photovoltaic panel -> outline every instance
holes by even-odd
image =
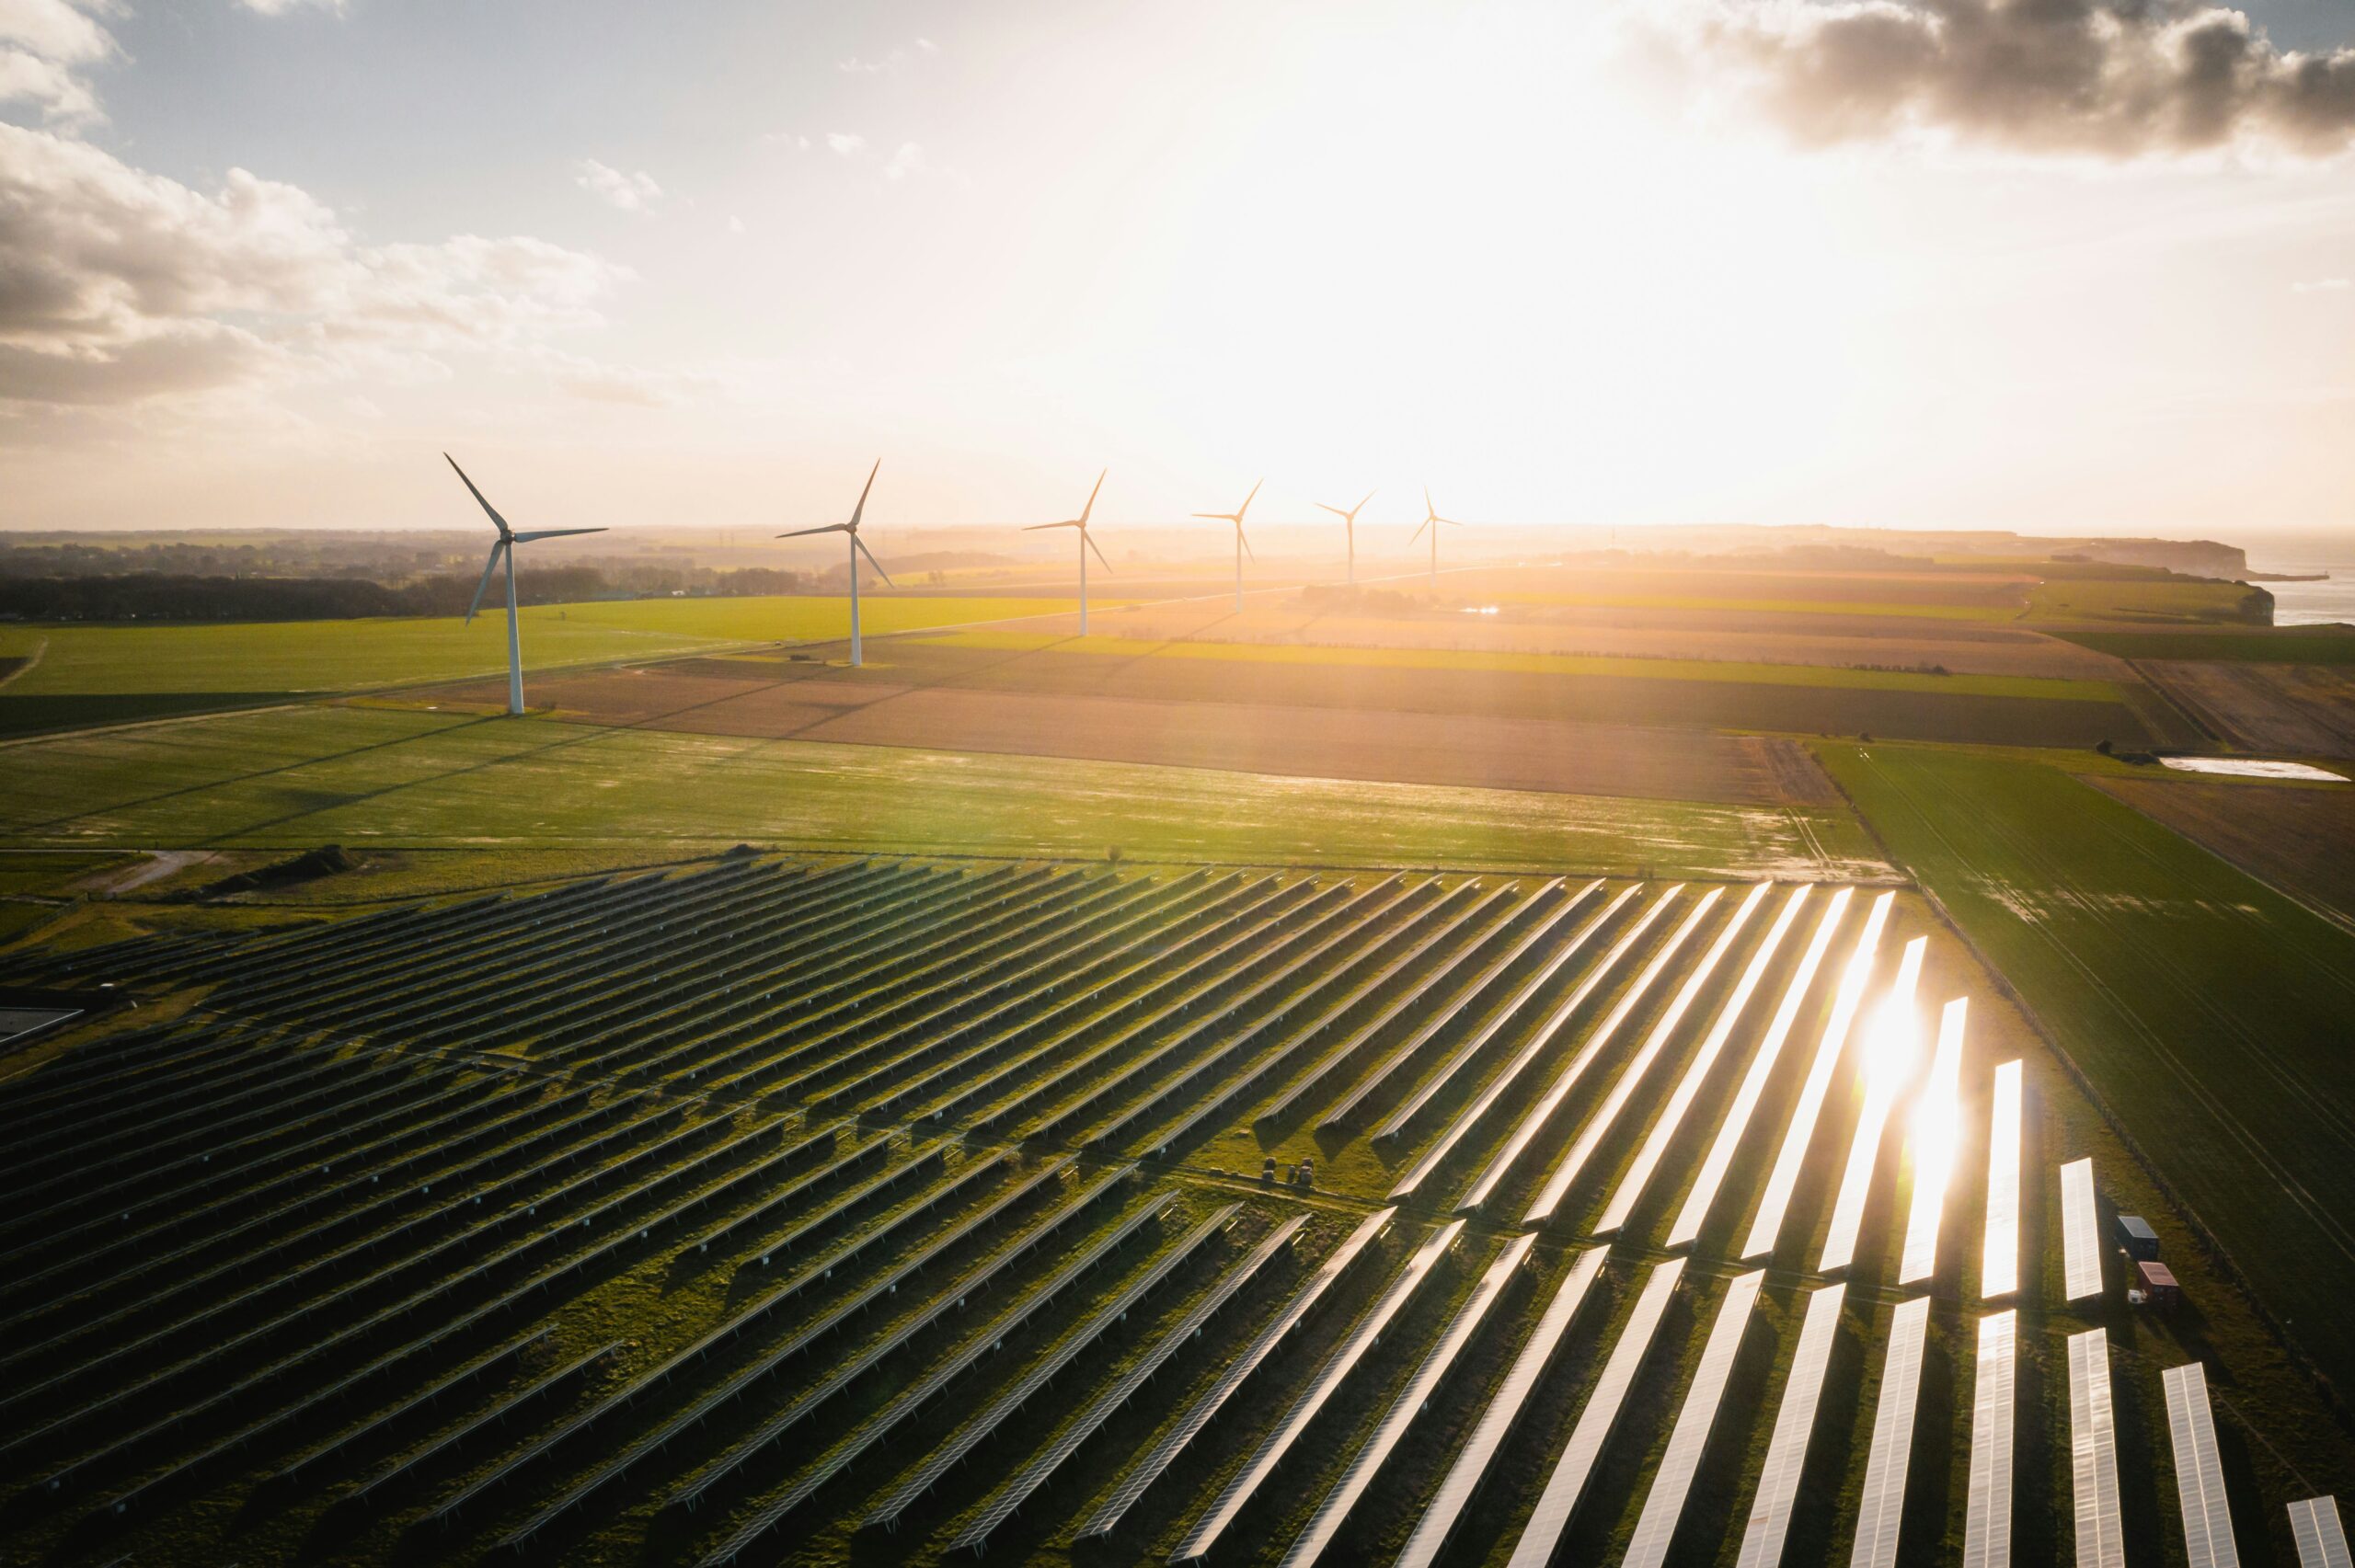
[[[1608,1249],[1597,1246],[1580,1253],[1451,1467],[1393,1568],[1428,1568],[1439,1556],[1498,1451],[1518,1424],[1537,1384],[1544,1379],[1604,1262]]]
[[[1241,1471],[1226,1485],[1200,1517],[1170,1561],[1176,1563],[1196,1562],[1207,1555],[1242,1510],[1290,1453],[1299,1437],[1357,1368],[1395,1317],[1411,1300],[1463,1232],[1465,1220],[1453,1220],[1419,1248],[1373,1308],[1319,1368],[1311,1382],[1259,1445]]]
[[[1410,1201],[1497,1105],[1518,1094],[1521,1077],[1551,1050],[1556,1036],[1615,972],[1621,960],[1635,949],[1682,889],[1674,886],[1647,908],[1621,933],[1601,960],[1584,974],[1568,997],[1557,1003],[1509,1063],[1395,1185],[1386,1200],[1395,1204]],[[1591,1043],[1557,1079],[1556,1091],[1565,1094],[1600,1047]],[[1624,889],[1595,921],[1596,925],[1613,918],[1638,891],[1638,884]]]
[[[1558,1547],[1593,1470],[1614,1428],[1626,1401],[1681,1277],[1685,1260],[1679,1257],[1656,1265],[1589,1397],[1531,1517],[1517,1540],[1508,1568],[1545,1568]]]
[[[2355,1568],[2334,1496],[2326,1495],[2288,1504],[2293,1539],[2300,1557],[2300,1568]]]
[[[1280,1311],[1223,1369],[1219,1376],[1143,1459],[1129,1470],[1112,1494],[1083,1525],[1077,1538],[1083,1539],[1108,1535],[1126,1513],[1312,1310],[1355,1264],[1397,1213],[1387,1207],[1365,1218],[1326,1259]]]
[[[1706,1079],[1811,889],[1807,884],[1793,887],[1764,938],[1751,957],[1734,989],[1720,1008],[1704,1041],[1608,1203],[1595,1231],[1610,1234],[1622,1227],[1679,1130],[1688,1108]]]
[[[1738,1276],[1728,1287],[1623,1562],[1629,1568],[1660,1568],[1666,1558],[1741,1345],[1765,1271],[1760,1270]]]
[[[1899,1283],[1905,1284],[1929,1278],[1936,1271],[1937,1243],[1960,1127],[1959,1079],[1967,1001],[1959,997],[1948,1002],[1943,1012],[1936,1055],[1914,1109],[1911,1137],[1913,1182],[1911,1210],[1900,1264]]]
[[[1758,1102],[1853,895],[1854,888],[1843,886],[1833,893],[1756,1051],[1665,1242],[1671,1249],[1691,1243],[1696,1237],[1742,1139]]]
[[[1283,1558],[1284,1568],[1304,1568],[1318,1561],[1414,1421],[1432,1397],[1534,1247],[1536,1237],[1526,1233],[1511,1240],[1495,1259],[1368,1439]]]
[[[1651,1066],[1676,1032],[1692,1005],[1767,890],[1768,884],[1756,884],[1694,968],[1606,1094],[1603,1103],[1588,1118],[1572,1145],[1542,1185],[1523,1217],[1524,1225],[1550,1222],[1594,1150],[1608,1135]],[[1717,899],[1721,889],[1712,889],[1694,910],[1695,920]]]
[[[1737,1561],[1737,1568],[1778,1568],[1803,1471],[1847,1286],[1841,1282],[1812,1291]]]
[[[2125,1563],[2106,1331],[2098,1328],[2068,1337],[2075,1559],[2078,1568],[2124,1568]]]
[[[2085,1157],[2061,1167],[2064,1253],[2064,1299],[2072,1302],[2100,1295],[2104,1288],[2092,1161]]]
[[[1989,1166],[1987,1181],[1984,1238],[1980,1287],[1980,1299],[1990,1300],[2012,1294],[2018,1287],[2020,1161],[2022,1104],[2021,1062],[2016,1059],[2000,1064],[1995,1070],[1990,1104]]]
[[[1893,893],[1884,892],[1874,902],[1835,996],[1832,1014],[1802,1089],[1762,1202],[1740,1254],[1747,1260],[1772,1253],[1825,1097],[1872,971],[1873,960],[1893,901]]]
[[[2195,1363],[2165,1369],[2163,1376],[2188,1568],[2237,1568],[2238,1558],[2215,1440],[2204,1367]]]
[[[1898,1547],[1930,1301],[1919,1297],[1900,1305],[1893,1315],[1887,1346],[1850,1568],[1892,1568]]]
[[[1866,1026],[1858,1073],[1865,1084],[1865,1103],[1854,1136],[1819,1266],[1824,1272],[1844,1269],[1852,1261],[1889,1115],[1913,1078],[1917,1024],[1913,1003],[1927,938],[1917,937],[1906,944],[1897,976],[1884,1002]]]
[[[2008,1310],[1980,1320],[1963,1558],[1964,1568],[2009,1568],[2011,1539],[2015,1403],[2016,1314]]]
[[[1703,920],[1720,890],[1715,889],[1694,907],[1655,953],[1572,1059],[1534,1104],[1492,1158],[1456,1210],[1471,1215],[1482,1210],[1537,1142],[1568,1099],[1572,1088],[1617,1033]],[[1672,887],[1654,907],[1655,913],[1680,889]]]

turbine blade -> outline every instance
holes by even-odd
[[[1027,525],[1021,530],[1028,532],[1065,528],[1081,528],[1085,525],[1077,521],[1064,521],[1035,525]]]
[[[1431,525],[1428,518],[1410,536],[1409,543],[1411,544],[1421,537],[1424,532]]]
[[[779,539],[828,533],[838,532],[851,532],[846,524],[834,524],[787,532],[773,536]]]
[[[1320,502],[1315,504],[1320,508],[1335,515],[1348,519],[1352,517],[1352,513],[1342,509]]]
[[[1248,542],[1247,537],[1238,524],[1236,532],[1238,541],[1241,544],[1246,557],[1256,565],[1256,554],[1252,549]]]
[[[852,518],[847,525],[848,530],[855,532],[861,521],[864,508],[877,474],[879,470],[879,456],[870,471],[869,477],[863,488]]]
[[[1195,518],[1207,520],[1236,521],[1235,514],[1221,514],[1198,512],[1189,515]]]
[[[511,536],[515,543],[525,543],[550,538],[587,534],[609,531],[604,527],[543,530],[516,533]]]
[[[851,541],[857,553],[865,555],[870,563],[888,586],[896,587],[869,549],[857,537],[855,532],[851,532]]]
[[[1427,516],[1436,516],[1435,506],[1427,485],[1425,490],[1427,508]]]
[[[1249,507],[1264,482],[1264,475],[1260,480],[1257,481],[1238,511],[1235,516],[1239,524],[1241,519],[1247,511]]]
[[[1373,494],[1378,493],[1378,486],[1377,489],[1367,492],[1356,508],[1351,509],[1350,515],[1353,519],[1357,512],[1361,511],[1364,506],[1369,503]]]
[[[501,551],[508,547],[508,541],[503,538],[494,544],[489,552],[485,570],[465,617],[465,624],[470,624],[478,610],[480,601],[488,589],[499,564]]]
[[[1080,535],[1087,548],[1095,552],[1109,575],[1112,572],[1109,563],[1086,530],[1083,529]]]
[[[491,506],[470,479],[445,451],[444,457],[504,538],[511,531],[505,520]]]
[[[1099,471],[1099,476],[1093,488],[1078,521],[1084,527],[1091,515],[1094,502],[1099,493],[1103,482],[1109,473],[1109,469]]]

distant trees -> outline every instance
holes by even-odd
[[[193,575],[147,571],[98,575],[0,576],[0,618],[43,621],[295,621],[383,616],[453,616],[464,614],[479,579],[478,574],[432,573],[393,584],[363,578]],[[682,594],[735,597],[807,592],[813,585],[804,574],[763,567],[717,570],[668,567],[615,570],[600,567],[554,565],[526,569],[518,577],[519,601],[531,605]],[[495,581],[485,599],[485,611],[503,608],[504,586]]]

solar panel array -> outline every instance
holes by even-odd
[[[2292,1502],[2287,1505],[2293,1539],[2300,1560],[2300,1568],[2355,1568],[2335,1498],[2327,1495]]]
[[[1964,1568],[2005,1568],[2011,1561],[2016,1314],[2009,1310],[1982,1317],[1979,1322],[1963,1556]]]
[[[2162,1375],[2187,1562],[2190,1568],[2237,1568],[2239,1560],[2216,1443],[2204,1366],[2195,1363],[2167,1368]]]
[[[1930,1304],[1925,1297],[1902,1302],[1894,1314],[1886,1342],[1866,1473],[1851,1560],[1852,1568],[1890,1568],[1896,1559],[1903,1511]]]
[[[2103,1260],[2092,1161],[2088,1158],[2070,1162],[2060,1168],[2064,1267],[2064,1300],[2074,1302],[2103,1294]]]
[[[1881,1291],[1939,1278],[1938,1234],[1983,1192],[1980,1299],[2021,1295],[2023,1063],[1983,1063],[1950,1002],[1927,1060],[1885,1074],[1875,1048],[1885,1010],[1941,974],[1894,893],[1851,888],[1662,887],[1592,880],[737,858],[698,871],[587,879],[529,896],[465,898],[257,938],[145,941],[73,960],[81,972],[203,982],[203,1011],[120,1029],[0,1091],[0,1453],[51,1489],[60,1528],[183,1528],[166,1505],[262,1478],[387,1534],[433,1521],[459,1556],[500,1544],[565,1559],[658,1521],[644,1551],[709,1563],[791,1554],[817,1532],[897,1531],[878,1559],[953,1551],[1134,1555],[1166,1530],[1179,1555],[1329,1561],[1403,1534],[1402,1563],[1430,1568],[1476,1518],[1527,1568],[1617,1528],[1647,1568],[1702,1551],[1699,1520],[1740,1521],[1742,1568],[1846,1551],[1861,1565],[1897,1557],[1931,1307]],[[2058,1300],[1982,1317],[1968,1429],[1919,1439],[1969,1447],[1963,1561],[1998,1565],[2012,1551],[2019,1329]],[[2106,1337],[2067,1334],[2076,1559],[2093,1568],[2123,1560]],[[2234,1561],[2198,1367],[2165,1379],[2192,1561]],[[2090,1161],[2062,1166],[2062,1300],[2099,1296],[2102,1251]],[[1878,1380],[1869,1443],[1816,1431],[1845,1328]],[[1348,1171],[1340,1192],[1237,1185],[1235,1146]],[[2291,1506],[2302,1562],[2344,1562],[2335,1503]],[[1988,1179],[1948,1185],[1962,1112],[1987,1105]],[[1790,1370],[1751,1400],[1734,1368],[1770,1333]],[[1817,1263],[1788,1294],[1726,1253]],[[1619,1266],[1595,1245],[1559,1254],[1543,1231],[1626,1240]],[[1361,1172],[1387,1167],[1396,1208],[1368,1208]],[[1879,1214],[1904,1229],[1887,1254],[1865,1241]],[[1888,1118],[1908,1128],[1909,1162],[1888,1157]],[[1853,1519],[1803,1500],[1857,1495]]]
[[[2075,1561],[2085,1568],[2123,1568],[2125,1554],[2106,1330],[2097,1328],[2068,1335],[2067,1346],[2071,1417],[2072,1480]]]

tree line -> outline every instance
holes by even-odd
[[[395,584],[353,578],[254,577],[140,572],[44,577],[0,577],[0,618],[41,621],[290,621],[351,618],[464,615],[480,578],[477,574],[430,574]],[[812,592],[816,580],[806,574],[764,567],[621,574],[621,580],[596,567],[551,566],[529,568],[518,576],[518,600],[528,606],[615,598],[668,597],[676,592],[724,598]],[[494,581],[484,596],[485,612],[503,609],[504,583]]]

